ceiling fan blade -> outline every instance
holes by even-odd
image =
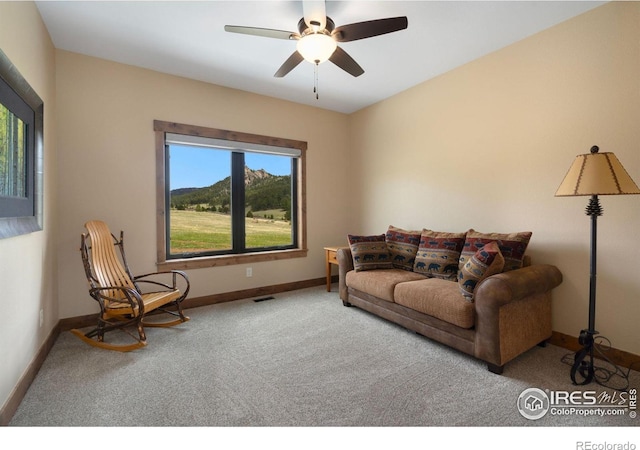
[[[277,78],[283,77],[296,67],[299,63],[303,61],[302,55],[296,51],[287,59],[274,75],[274,77],[279,77]]]
[[[336,65],[350,74],[355,77],[362,75],[364,71],[355,60],[342,49],[338,46],[332,55],[329,60]]]
[[[406,29],[408,26],[408,20],[406,16],[399,17],[380,19],[355,23],[338,27],[333,31],[332,36],[339,42],[347,42],[372,37]]]
[[[304,20],[308,27],[314,29],[323,30],[326,26],[326,9],[324,0],[303,0],[303,14]]]
[[[297,39],[300,37],[297,33],[288,31],[253,27],[239,26],[225,25],[225,31],[230,32],[251,35],[271,38],[284,39],[286,40]]]

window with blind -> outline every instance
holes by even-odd
[[[43,102],[0,50],[0,238],[4,238],[35,231],[42,229],[42,209],[41,198],[42,184],[38,172],[42,166]]]
[[[161,199],[163,208],[158,229],[163,235],[159,247],[159,261],[169,263],[177,261],[184,265],[194,261],[197,265],[207,260],[224,261],[228,264],[245,262],[248,258],[271,257],[275,255],[295,257],[304,247],[304,157],[306,143],[297,141],[215,129],[165,123],[156,121],[157,145]]]

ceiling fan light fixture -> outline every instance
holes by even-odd
[[[336,41],[329,35],[321,33],[311,33],[300,38],[297,43],[297,50],[302,56],[306,60],[312,63],[317,64],[321,63],[329,59],[336,49],[337,45]]]

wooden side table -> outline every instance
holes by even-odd
[[[338,265],[337,256],[337,252],[341,247],[324,247],[325,252],[326,266],[326,272],[327,292],[331,292],[331,265]]]

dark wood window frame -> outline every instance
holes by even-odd
[[[30,110],[30,118],[26,120],[27,126],[27,134],[26,157],[27,161],[26,176],[26,198],[17,198],[0,197],[0,211],[6,214],[0,214],[0,238],[6,238],[42,230],[43,226],[43,119],[44,105],[41,99],[19,72],[4,53],[0,49],[0,83],[9,95],[18,94],[14,99],[18,101],[24,109]]]
[[[154,125],[156,152],[156,192],[157,214],[156,220],[157,228],[157,266],[161,269],[190,269],[278,260],[303,257],[307,257],[306,192],[306,156],[307,142],[212,128],[155,120]],[[301,151],[301,156],[297,160],[297,228],[294,234],[298,237],[293,249],[259,251],[250,253],[192,257],[180,259],[167,259],[167,252],[166,231],[167,197],[165,178],[166,170],[165,139],[166,133],[179,134],[246,143],[297,149]]]

